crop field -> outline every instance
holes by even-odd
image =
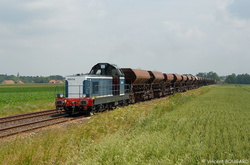
[[[93,116],[88,123],[83,124],[79,123],[72,123],[67,126],[53,128],[49,128],[45,131],[31,136],[22,137],[22,136],[6,140],[0,140],[0,164],[86,164],[102,164],[106,165],[113,164],[125,165],[130,164],[142,164],[163,165],[182,164],[186,165],[195,164],[250,164],[250,100],[250,86],[242,85],[216,85],[204,87],[183,93],[179,93],[168,97],[140,103],[120,108]]]
[[[0,84],[0,116],[10,115],[20,113],[32,111],[37,110],[54,108],[55,91],[56,87],[59,84],[10,84],[8,85]]]

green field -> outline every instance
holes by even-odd
[[[66,127],[49,129],[45,132],[40,133],[34,136],[26,138],[16,138],[6,141],[0,141],[0,159],[2,164],[91,164],[95,165],[102,164],[106,165],[115,164],[123,165],[146,164],[161,165],[184,164],[249,164],[250,160],[249,156],[250,142],[250,86],[221,85],[205,87],[168,97],[164,98],[136,104],[93,116],[87,124],[73,123]]]
[[[33,111],[36,110],[41,110],[54,108],[55,91],[56,87],[59,84],[37,84],[33,83],[35,84],[10,84],[8,85],[0,84],[0,116],[10,115],[15,114]]]

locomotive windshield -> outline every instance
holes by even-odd
[[[92,69],[89,74],[94,75],[101,75],[101,69]]]
[[[115,77],[118,76],[123,76],[123,73],[122,72],[117,66],[106,63],[98,63],[98,64],[94,66],[91,70],[89,74],[92,75],[107,75]]]

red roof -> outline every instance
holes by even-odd
[[[56,80],[50,80],[49,83],[56,83]]]
[[[4,84],[15,84],[13,80],[5,80],[1,83]]]
[[[63,81],[61,80],[50,80],[49,83],[63,83]]]
[[[16,82],[19,84],[25,84],[20,80]]]

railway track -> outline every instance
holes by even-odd
[[[0,138],[1,138],[17,134],[34,130],[48,126],[78,119],[83,118],[84,118],[84,116],[70,117],[64,114],[60,114],[57,110],[53,109],[52,110],[48,110],[36,112],[22,114],[5,117],[0,118]]]

